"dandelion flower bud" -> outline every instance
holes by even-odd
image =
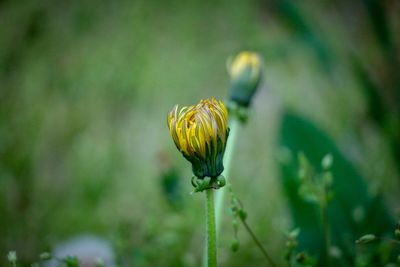
[[[228,124],[228,112],[223,102],[211,99],[202,100],[196,105],[180,108],[176,105],[168,115],[167,121],[171,136],[175,144],[178,149],[188,161],[192,163],[192,168],[194,175],[201,179],[205,177],[217,178],[224,170],[223,163],[223,159],[229,131]]]
[[[262,61],[260,56],[256,53],[247,51],[243,51],[230,61],[229,59],[227,66],[231,81],[230,90],[229,96],[231,100],[241,106],[247,107],[250,103],[252,98],[258,87],[261,79],[262,69]]]

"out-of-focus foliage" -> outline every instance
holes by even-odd
[[[340,249],[342,255],[333,265],[348,266],[354,266],[355,253],[354,246],[354,241],[364,233],[369,232],[376,233],[380,235],[391,232],[395,222],[382,202],[380,195],[373,195],[368,192],[366,182],[348,161],[339,151],[332,140],[308,121],[292,114],[285,114],[282,122],[280,147],[285,155],[281,162],[282,178],[284,188],[289,200],[289,205],[295,226],[300,228],[301,232],[299,236],[300,248],[317,256],[322,257],[324,245],[322,223],[318,206],[308,202],[300,195],[301,183],[299,176],[300,167],[297,158],[297,154],[304,153],[311,165],[322,172],[321,160],[328,152],[332,155],[334,163],[331,168],[331,174],[333,175],[332,198],[328,205],[328,217],[330,224],[330,232],[332,239],[331,245]],[[322,264],[327,264],[326,259],[322,259]]]
[[[399,212],[399,88],[400,6],[398,1],[361,0],[309,1],[280,0],[220,1],[90,1],[20,1],[2,0],[0,4],[0,252],[0,264],[5,265],[7,251],[17,251],[19,264],[35,261],[40,252],[49,251],[62,240],[84,233],[100,235],[110,241],[119,264],[126,266],[198,266],[202,258],[203,238],[203,199],[197,195],[191,195],[190,170],[167,135],[166,114],[174,104],[192,104],[203,98],[227,96],[228,80],[225,64],[227,58],[243,49],[257,51],[265,60],[264,88],[257,92],[247,126],[241,130],[230,180],[249,214],[248,222],[276,260],[283,262],[284,232],[294,224],[280,188],[278,167],[274,162],[282,110],[290,109],[311,121],[327,133],[343,155],[366,180],[364,191],[379,192],[388,204],[388,211]],[[240,250],[233,255],[229,248],[233,235],[226,211],[219,241],[220,266],[258,266],[264,264],[262,257],[245,234],[239,231]],[[160,152],[169,158],[169,167],[164,169],[159,160]]]

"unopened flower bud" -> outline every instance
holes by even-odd
[[[230,91],[229,96],[231,100],[241,106],[247,107],[250,103],[253,96],[259,86],[262,74],[262,61],[260,56],[256,53],[247,51],[243,51],[231,60],[228,61],[227,66],[230,77],[231,82],[230,87]]]
[[[167,121],[171,136],[176,146],[185,158],[192,163],[193,174],[201,180],[205,177],[216,178],[224,171],[223,162],[223,158],[229,132],[228,123],[228,112],[223,103],[212,98],[212,99],[201,100],[199,104],[179,109],[177,104],[168,115]],[[224,183],[223,176],[217,179],[222,187]]]

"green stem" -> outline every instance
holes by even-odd
[[[257,238],[256,236],[247,223],[245,219],[240,218],[241,221],[247,231],[252,238],[255,243],[259,249],[260,249],[270,265],[270,266],[277,267],[277,266],[270,256],[269,255],[261,243]]]
[[[325,255],[327,262],[327,266],[330,267],[332,266],[330,254],[329,250],[330,250],[331,245],[330,228],[328,215],[327,210],[327,202],[328,202],[326,198],[327,193],[325,188],[324,197],[323,201],[322,199],[321,208],[321,218],[324,235],[324,239],[325,243],[324,245],[325,249]]]
[[[226,180],[226,184],[228,184],[228,180],[230,176],[231,165],[233,157],[235,144],[240,126],[240,121],[232,115],[229,124],[230,129],[228,141],[224,157],[224,171],[222,174]],[[219,233],[221,225],[223,205],[224,196],[225,196],[226,187],[218,189],[215,193],[216,197],[215,201],[216,217],[216,233]],[[203,262],[202,266],[205,267],[206,265],[206,254],[204,249]]]
[[[214,204],[214,194],[213,189],[207,189],[206,192],[206,196],[207,202],[206,200],[207,220],[207,257],[208,267],[216,267],[217,265],[217,255],[216,236],[216,232]]]
[[[392,242],[391,243],[393,244],[400,245],[400,241],[395,239],[382,237],[378,237],[376,238],[384,241]]]

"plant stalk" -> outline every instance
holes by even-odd
[[[257,238],[256,236],[247,223],[245,219],[240,218],[240,219],[246,230],[252,238],[255,243],[259,249],[260,249],[270,265],[270,266],[274,267],[278,267],[269,255],[261,243]]]
[[[213,189],[207,189],[206,192],[206,201],[207,223],[207,259],[208,267],[217,267],[217,257],[216,234],[215,216],[214,203],[214,194]]]
[[[222,174],[225,178],[228,185],[228,180],[230,176],[230,172],[232,160],[233,159],[234,149],[240,125],[240,121],[236,118],[232,116],[229,123],[230,130],[225,152],[224,159],[224,171]],[[215,226],[216,234],[218,234],[220,230],[222,217],[223,203],[226,189],[227,191],[226,186],[219,189],[215,191],[215,215],[216,221]],[[206,256],[207,258],[206,250],[204,250],[203,258],[203,262],[202,267],[206,267],[206,261],[207,263]]]
[[[326,188],[324,188],[324,198],[322,201],[320,209],[321,209],[321,218],[323,230],[325,245],[324,243],[325,251],[325,255],[328,267],[331,267],[332,265],[330,254],[331,240],[330,232],[329,217],[328,219],[327,202],[328,204]]]

